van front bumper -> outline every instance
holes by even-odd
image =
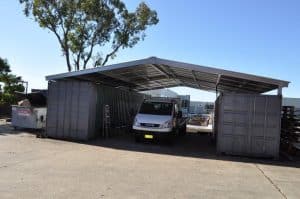
[[[154,128],[149,127],[133,126],[133,130],[140,131],[150,132],[154,133],[158,132],[156,133],[168,133],[172,132],[172,128],[156,128],[152,127]]]
[[[137,130],[133,129],[133,132],[136,138],[145,139],[166,139],[170,137],[170,135],[171,137],[173,133],[172,131],[170,132],[161,132],[147,131]]]

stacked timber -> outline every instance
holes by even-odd
[[[282,150],[290,155],[296,155],[296,154],[300,149],[300,110],[296,110],[295,107],[291,106],[284,106],[282,107],[281,128],[281,148]]]

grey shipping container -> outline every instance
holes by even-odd
[[[236,155],[242,155],[258,157],[270,157],[277,158],[279,154],[280,135],[281,121],[280,117],[281,113],[281,103],[282,99],[281,96],[262,95],[242,94],[224,94],[219,96],[216,102],[216,128],[215,130],[217,134],[217,152],[222,153]]]
[[[104,115],[104,108],[107,104],[110,108],[110,127],[111,133],[117,130],[122,129],[126,129],[131,128],[133,121],[134,117],[137,112],[139,107],[146,96],[146,95],[135,92],[119,89],[114,88],[107,86],[101,85],[97,85],[97,103],[96,110],[97,108],[96,119],[96,126],[97,132],[100,132],[100,136],[105,136],[103,128],[104,120],[103,121]]]
[[[145,95],[120,89],[110,87],[85,81],[79,81],[75,80],[69,81],[60,80],[55,82],[49,82],[48,87],[48,106],[46,132],[47,136],[60,139],[79,140],[87,140],[99,136],[104,136],[103,132],[104,116],[104,107],[108,104],[110,112],[110,129],[116,128],[120,129],[130,127],[133,121],[133,117],[138,109],[145,96]]]
[[[96,91],[97,91],[96,87],[93,83],[89,82],[81,81],[57,81],[55,82],[49,82],[48,87],[48,108],[47,115],[46,132],[47,136],[54,138],[64,139],[79,140],[87,140],[95,136],[95,123]]]

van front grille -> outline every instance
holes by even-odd
[[[141,126],[148,127],[158,127],[161,125],[159,124],[145,123],[141,123]]]

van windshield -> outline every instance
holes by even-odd
[[[173,105],[172,103],[162,102],[143,102],[143,104],[141,106],[139,113],[144,114],[162,115],[172,115],[172,111]]]

